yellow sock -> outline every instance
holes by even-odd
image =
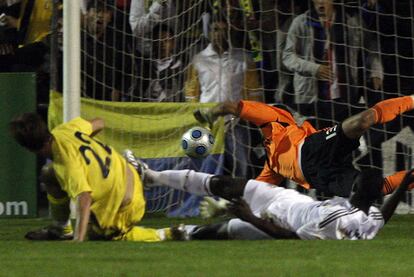
[[[171,238],[171,232],[170,228],[158,229],[147,228],[136,226],[135,226],[119,239],[124,240],[131,241],[152,242],[158,242],[168,240],[172,239]]]

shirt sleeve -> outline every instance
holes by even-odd
[[[263,91],[259,83],[259,76],[255,65],[253,61],[248,61],[248,64],[247,69],[244,75],[243,95],[243,99],[256,101],[260,102],[264,102],[264,98]]]
[[[248,121],[253,123],[258,126],[261,126],[267,123],[272,122],[278,121],[279,122],[283,122],[289,124],[296,124],[294,119],[292,115],[288,112],[282,109],[276,108],[263,103],[251,101],[243,101],[243,100],[239,102],[240,108],[240,118]]]
[[[80,194],[84,192],[91,192],[92,190],[88,182],[86,177],[82,171],[77,169],[77,168],[72,167],[67,169],[70,174],[67,176],[66,181],[64,187],[70,198],[74,199],[75,198]]]
[[[310,47],[304,44],[307,42],[303,39],[307,37],[303,30],[304,26],[303,21],[304,14],[295,18],[292,23],[290,27],[287,35],[285,47],[283,51],[282,58],[284,66],[289,70],[297,73],[303,76],[309,76],[309,77],[317,75],[320,64],[315,63],[315,62],[303,59],[298,53],[297,49],[300,47]]]
[[[384,221],[379,210],[371,210],[368,216],[362,214],[362,210],[357,213],[351,213],[341,216],[340,212],[335,214],[339,217],[333,221],[333,217],[328,217],[322,222],[326,223],[317,222],[313,222],[305,225],[297,230],[297,235],[302,239],[315,239],[356,240],[362,240],[373,239],[379,231],[384,226]]]
[[[185,94],[186,102],[199,102],[201,93],[199,80],[197,71],[196,70],[194,66],[195,65],[190,65],[190,67],[187,73],[187,77],[185,83]]]

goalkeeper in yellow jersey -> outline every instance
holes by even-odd
[[[77,205],[77,221],[73,239],[77,241],[84,241],[87,237],[95,239],[143,241],[151,242],[172,239],[174,231],[169,228],[159,230],[135,226],[143,217],[145,210],[145,201],[143,193],[143,187],[139,174],[136,169],[111,147],[93,137],[105,127],[102,119],[85,120],[79,117],[58,126],[50,132],[42,119],[36,113],[24,113],[11,121],[9,126],[11,134],[18,143],[32,152],[52,161],[52,166],[42,171],[42,180],[45,184],[51,206],[52,217],[60,224],[61,233],[54,234],[50,228],[38,233],[30,231],[26,237],[30,239],[59,239],[70,238],[72,234],[69,218],[69,198],[74,199]]]

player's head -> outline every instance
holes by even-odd
[[[321,18],[324,20],[328,20],[332,19],[333,11],[334,13],[334,0],[313,0],[313,5],[316,11],[320,18]]]
[[[162,59],[163,58],[171,57],[173,54],[176,46],[174,37],[175,35],[174,31],[167,25],[165,24],[157,24],[152,30],[151,36],[153,43],[153,49],[155,56]]]
[[[44,156],[48,156],[48,153],[45,152],[45,148],[49,143],[51,139],[51,134],[48,129],[46,124],[38,114],[34,113],[23,113],[12,120],[9,124],[9,129],[12,136],[20,145],[33,152],[40,155]]]
[[[383,176],[381,170],[377,169],[366,169],[361,172],[357,177],[354,184],[353,191],[354,192],[353,197],[355,197],[366,204],[370,205],[382,197]]]
[[[225,51],[229,48],[230,41],[229,31],[230,33],[229,25],[227,21],[224,17],[220,16],[215,16],[217,17],[214,17],[210,25],[210,30],[209,37],[214,49],[216,50]]]
[[[86,23],[87,31],[92,35],[99,38],[103,35],[107,27],[113,18],[113,13],[115,9],[114,1],[110,0],[105,1],[103,0],[96,0],[92,1],[89,1],[87,8]]]

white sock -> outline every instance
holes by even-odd
[[[179,190],[188,192],[196,195],[203,196],[212,195],[210,191],[210,180],[213,175],[199,172],[196,172],[192,170],[175,170],[155,171],[150,169],[145,173],[148,174],[152,182],[158,185],[167,186]]]

